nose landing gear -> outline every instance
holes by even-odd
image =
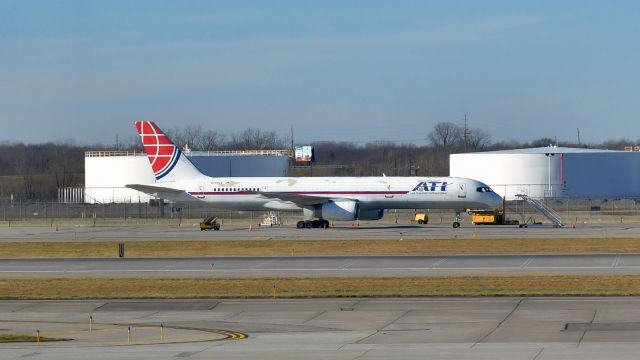
[[[458,228],[460,227],[461,215],[460,216],[461,212],[460,211],[456,211],[456,212],[453,224],[453,228]]]

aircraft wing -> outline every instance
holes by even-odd
[[[150,185],[134,184],[126,184],[125,187],[140,191],[147,194],[161,198],[176,201],[193,201],[194,197],[187,193],[186,191],[182,190],[159,186]]]
[[[355,200],[348,197],[332,195],[321,196],[317,195],[309,195],[293,193],[262,192],[258,192],[256,193],[265,197],[279,200],[284,201],[291,202],[301,207],[316,205],[322,204],[330,200],[335,199],[346,199]]]

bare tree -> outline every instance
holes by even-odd
[[[210,151],[217,150],[225,146],[225,135],[217,130],[205,130],[200,133],[192,145],[195,150]]]
[[[67,143],[54,146],[50,149],[51,160],[48,162],[46,171],[53,175],[55,182],[56,188],[67,187],[76,185],[78,174],[82,173],[82,158],[81,153],[76,150],[72,142],[67,142]]]
[[[478,128],[468,129],[467,141],[468,149],[473,152],[483,150],[490,145],[491,141],[491,135],[485,131]]]
[[[286,148],[286,140],[278,136],[275,131],[266,131],[254,128],[247,128],[247,129],[232,134],[228,144],[232,149],[241,150],[254,150],[277,149]]]
[[[542,137],[544,138],[537,139],[531,142],[530,146],[533,147],[546,147],[554,144],[557,142],[553,139],[548,137]]]
[[[613,140],[608,140],[597,146],[604,149],[617,150],[624,150],[625,147],[630,146],[636,146],[640,143],[640,139],[637,143],[631,140],[626,138],[621,138],[623,139]]]
[[[453,123],[449,122],[440,122],[434,126],[433,130],[428,134],[428,139],[430,143],[433,147],[441,149],[447,151],[458,145],[463,135],[463,129],[459,126]]]
[[[122,140],[121,145],[122,150],[137,151],[143,151],[144,149],[139,135],[130,135],[128,136]]]

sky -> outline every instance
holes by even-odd
[[[437,122],[448,121],[462,125],[465,113],[471,126],[488,131],[494,140],[528,141],[543,137],[574,141],[579,127],[582,142],[598,142],[618,138],[640,139],[640,103],[637,90],[640,83],[640,1],[402,1],[293,0],[289,1],[170,1],[150,0],[70,1],[0,0],[0,141],[35,143],[72,140],[79,144],[110,143],[135,135],[134,120],[154,120],[162,129],[198,125],[228,133],[253,126],[287,135],[292,125],[297,144],[320,140],[367,142],[378,141],[425,143],[427,135]]]

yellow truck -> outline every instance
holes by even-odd
[[[414,221],[418,223],[419,224],[427,224],[429,220],[428,215],[425,213],[416,213],[414,219]]]
[[[209,217],[205,219],[200,224],[200,230],[203,231],[208,230],[212,230],[216,231],[220,230],[220,223],[218,222],[216,217]]]
[[[519,222],[516,220],[512,220],[506,219],[503,212],[499,210],[493,211],[474,211],[472,217],[472,224],[479,225],[517,225]]]

